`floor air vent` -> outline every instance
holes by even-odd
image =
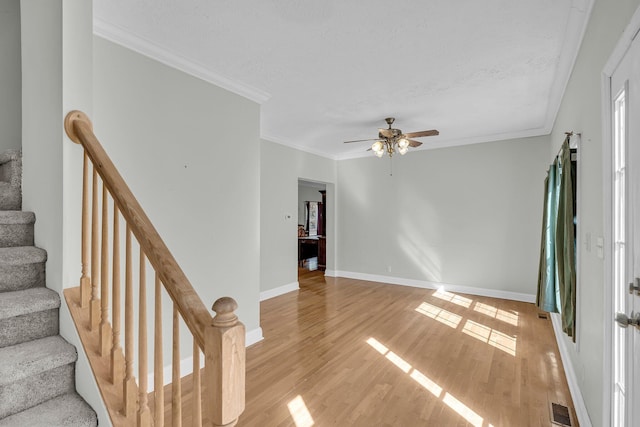
[[[547,313],[539,312],[538,314],[538,318],[543,319],[548,319],[548,317]]]
[[[562,405],[555,403],[551,403],[552,421],[553,424],[563,426],[568,426],[568,427],[572,426],[571,421],[569,410],[567,406]]]

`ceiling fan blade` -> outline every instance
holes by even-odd
[[[358,140],[344,141],[344,143],[352,143],[357,142],[372,141],[376,141],[380,139],[361,139],[363,140]]]
[[[423,144],[422,142],[414,140],[409,139],[409,146],[412,147],[418,147]]]
[[[428,131],[424,131],[407,133],[404,136],[407,138],[413,138],[430,136],[434,136],[439,135],[439,131],[437,130],[426,130]]]

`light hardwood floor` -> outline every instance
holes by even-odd
[[[265,340],[247,349],[246,409],[239,421],[238,426],[467,426],[551,426],[550,401],[571,407],[573,426],[577,424],[550,320],[540,319],[534,304],[338,278],[324,278],[321,272],[308,272],[300,275],[301,290],[261,302],[261,323]]]
[[[370,427],[465,426],[500,427],[551,426],[550,402],[569,406],[574,427],[578,425],[550,321],[539,317],[534,304],[340,278],[324,278],[323,272],[300,270],[300,290],[261,302],[261,324],[265,340],[247,348],[246,408],[237,425],[244,427],[294,427],[355,426]],[[189,376],[183,380],[183,425],[191,425],[191,383]],[[170,425],[170,390],[167,386],[165,397],[166,425]]]

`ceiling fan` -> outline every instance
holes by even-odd
[[[409,147],[418,147],[423,143],[412,138],[440,135],[437,130],[432,130],[404,133],[399,129],[391,128],[396,118],[389,117],[384,119],[388,125],[388,129],[379,128],[379,134],[377,139],[369,139],[345,141],[345,143],[349,143],[369,141],[375,141],[367,151],[373,150],[377,157],[382,157],[385,152],[391,157],[396,151],[403,155],[407,152]]]

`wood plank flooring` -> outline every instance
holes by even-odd
[[[302,270],[299,279],[301,290],[261,302],[261,323],[265,340],[247,348],[246,408],[237,425],[243,427],[268,427],[355,426],[370,427],[465,426],[498,427],[551,426],[551,402],[568,406],[574,427],[578,425],[550,321],[539,317],[534,304],[340,278],[325,278],[322,272]],[[192,386],[190,376],[183,379],[183,426],[191,425]],[[169,385],[165,389],[165,425],[171,425],[171,391]]]
[[[533,304],[339,278],[324,278],[321,272],[306,272],[300,276],[301,290],[261,302],[261,323],[265,340],[247,349],[246,408],[237,426],[469,426],[551,426],[550,403],[554,402],[569,406],[574,427],[577,423],[550,320],[538,318],[538,311]]]

